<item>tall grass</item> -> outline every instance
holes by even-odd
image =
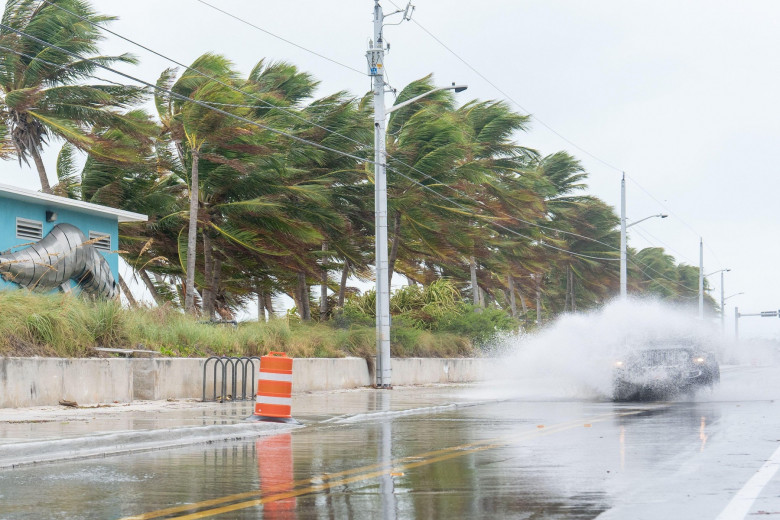
[[[371,323],[358,324],[337,328],[328,323],[302,323],[298,320],[282,318],[265,323],[247,322],[238,326],[206,324],[167,306],[129,310],[112,301],[93,301],[66,294],[43,295],[23,290],[0,291],[0,356],[34,356],[83,357],[94,355],[93,347],[140,348],[155,350],[166,356],[195,357],[214,355],[231,355],[240,356],[263,355],[271,351],[283,351],[294,357],[332,357],[355,356],[370,358],[375,354],[375,331]],[[474,355],[470,340],[460,336],[414,329],[399,322],[392,330],[392,348],[394,356],[420,356],[441,357]]]

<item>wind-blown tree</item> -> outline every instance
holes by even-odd
[[[689,306],[697,305],[698,299],[699,268],[682,263],[677,265],[673,256],[669,255],[660,247],[649,247],[637,252],[629,250],[629,280],[640,294],[646,294],[670,301]],[[707,293],[710,289],[709,283],[705,276],[704,283],[704,307],[707,312],[715,312],[717,305],[714,299]]]
[[[676,298],[682,287],[677,285],[677,267],[673,256],[667,254],[662,247],[650,247],[631,255],[633,261],[629,264],[633,272],[639,272],[630,278],[638,281],[638,289],[643,293],[648,293],[664,299],[670,300]],[[694,296],[697,289],[692,289],[691,294],[684,296]]]
[[[195,285],[198,221],[200,202],[199,163],[204,147],[222,145],[238,134],[251,132],[247,123],[224,112],[228,112],[242,117],[249,114],[248,109],[242,107],[246,98],[230,86],[239,80],[231,62],[222,56],[207,53],[200,57],[174,82],[174,71],[166,69],[157,84],[168,88],[176,94],[172,97],[158,91],[156,95],[156,105],[165,130],[169,135],[182,163],[189,166],[189,210],[186,252],[185,311],[195,313]],[[208,108],[215,105],[220,107],[221,112]]]
[[[426,278],[424,256],[446,256],[445,246],[441,239],[445,233],[445,225],[453,215],[451,207],[429,190],[450,197],[445,186],[457,181],[454,175],[456,165],[464,156],[465,135],[454,110],[454,96],[448,91],[439,91],[391,114],[387,134],[388,168],[388,231],[390,236],[389,275],[391,280],[395,269],[414,279]],[[402,102],[434,88],[431,75],[410,84],[401,91],[397,101]]]
[[[42,191],[52,193],[41,154],[49,139],[55,138],[64,140],[81,150],[97,155],[111,155],[110,150],[96,146],[100,140],[91,132],[94,126],[126,127],[133,122],[124,121],[120,112],[142,100],[144,93],[140,88],[113,84],[81,84],[85,79],[93,80],[97,64],[136,63],[131,55],[105,56],[96,54],[102,36],[98,28],[57,7],[62,7],[96,24],[103,24],[116,18],[97,14],[87,2],[79,0],[52,0],[47,3],[29,0],[11,0],[6,3],[2,19],[5,27],[0,28],[0,105],[0,158],[16,157],[20,163],[32,158],[38,173]],[[52,47],[59,47],[77,56],[58,50]]]
[[[172,171],[173,162],[167,153],[166,144],[158,141],[159,128],[144,111],[136,110],[124,115],[126,119],[134,121],[134,127],[142,131],[129,133],[116,127],[94,128],[93,132],[103,144],[126,159],[120,161],[101,155],[89,155],[81,169],[77,170],[74,158],[76,150],[67,142],[58,154],[57,169],[59,184],[54,187],[55,193],[73,198],[148,215],[147,223],[120,224],[119,243],[120,253],[141,278],[157,302],[162,303],[166,296],[162,285],[151,280],[147,272],[152,269],[154,275],[178,273],[167,255],[175,255],[175,249],[166,250],[166,243],[175,244],[175,234],[167,234],[160,220],[182,210],[181,195],[187,188]],[[131,163],[125,160],[131,156],[135,158]]]
[[[579,161],[565,152],[559,152],[543,158],[539,165],[540,172],[550,183],[553,189],[546,201],[549,226],[558,230],[559,247],[571,253],[555,252],[556,260],[551,263],[550,282],[547,295],[555,307],[564,311],[577,309],[577,290],[579,286],[582,306],[586,308],[604,301],[613,294],[617,288],[619,242],[618,219],[612,208],[593,196],[582,194],[586,187],[584,183],[587,176]]]
[[[539,156],[535,151],[518,145],[514,140],[514,133],[527,130],[528,117],[516,113],[504,102],[474,100],[463,105],[458,111],[467,135],[465,156],[456,169],[455,175],[458,180],[454,186],[474,205],[475,217],[469,218],[462,237],[469,243],[455,259],[462,266],[468,266],[474,305],[485,306],[485,296],[514,284],[510,258],[503,253],[528,244],[527,236],[535,231],[528,224],[541,217],[543,208],[542,200],[538,193],[540,182],[537,174],[527,167]],[[458,269],[454,264],[450,266],[457,273]]]
[[[308,265],[307,254],[313,245],[323,239],[316,225],[332,219],[332,205],[328,203],[326,182],[312,178],[298,164],[320,164],[324,154],[312,146],[294,142],[266,129],[271,127],[306,135],[309,126],[298,124],[296,103],[309,94],[317,84],[308,75],[287,64],[259,62],[247,80],[238,80],[223,58],[205,54],[171,86],[175,92],[191,89],[190,97],[206,92],[212,97],[203,98],[203,103],[260,123],[230,124],[230,117],[223,114],[227,125],[204,132],[186,124],[184,111],[190,101],[158,99],[158,110],[167,135],[182,161],[197,175],[197,212],[189,212],[197,217],[197,229],[203,239],[203,263],[194,270],[193,282],[202,289],[203,313],[210,317],[219,298],[223,307],[245,302],[249,294],[263,293],[263,306],[269,302],[271,293],[299,285],[300,274]],[[217,91],[241,97],[232,100],[214,97],[209,90],[215,83],[221,87]],[[174,76],[167,70],[159,84],[171,84]],[[207,115],[209,108],[198,106],[202,116]],[[205,139],[201,143],[191,141],[193,136]],[[196,121],[203,126],[206,119],[200,116]],[[212,82],[204,74],[221,79]],[[222,290],[228,283],[231,293]],[[193,155],[193,145],[200,146]],[[191,168],[197,162],[197,173]],[[188,245],[187,253],[195,248]]]
[[[327,295],[327,291],[330,285],[328,272],[337,266],[341,268],[337,305],[343,306],[348,273],[367,269],[370,259],[366,254],[370,249],[370,239],[373,234],[373,217],[371,204],[373,188],[368,180],[365,169],[354,157],[366,152],[366,143],[370,143],[372,138],[372,118],[368,111],[368,106],[348,97],[347,92],[339,92],[311,103],[301,112],[308,122],[301,123],[300,136],[331,149],[346,153],[353,157],[326,150],[317,156],[315,161],[309,160],[295,166],[314,182],[323,187],[328,198],[326,203],[335,213],[334,218],[324,219],[315,214],[312,223],[324,237],[319,253],[313,250],[311,255],[316,257],[320,271],[320,320],[327,319],[330,312]]]
[[[548,184],[541,190],[545,203],[545,213],[538,223],[541,227],[539,233],[539,242],[534,246],[545,259],[544,266],[538,271],[530,273],[529,280],[532,284],[529,290],[533,292],[536,302],[536,314],[537,324],[541,323],[544,305],[542,296],[548,293],[555,294],[547,286],[555,287],[551,280],[552,270],[558,265],[564,264],[567,277],[575,257],[567,253],[567,236],[555,230],[569,231],[569,220],[574,217],[573,208],[583,199],[579,192],[585,189],[583,181],[587,176],[578,160],[564,152],[558,152],[538,159],[532,167]]]
[[[566,249],[573,254],[562,254],[559,262],[556,263],[550,276],[553,282],[547,296],[554,301],[554,305],[565,312],[591,308],[604,303],[614,295],[618,289],[619,279],[618,263],[620,238],[619,229],[619,218],[611,207],[595,197],[589,196],[580,196],[565,209],[565,218],[553,223],[561,229],[573,234],[563,234],[562,238]]]

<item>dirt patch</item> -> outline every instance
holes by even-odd
[[[46,345],[39,345],[27,340],[22,339],[17,336],[10,336],[6,341],[6,347],[0,353],[5,356],[14,357],[56,357],[57,353],[54,349]]]

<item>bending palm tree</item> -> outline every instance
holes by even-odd
[[[50,4],[55,4],[95,23],[102,23],[115,19],[94,12],[87,3],[79,0],[52,0],[48,4],[27,0],[12,0],[6,3],[0,34],[0,116],[3,124],[0,130],[0,157],[16,156],[21,163],[31,157],[39,175],[42,191],[52,193],[41,155],[44,145],[50,137],[61,138],[82,150],[103,153],[95,148],[96,140],[90,129],[96,125],[128,125],[115,110],[125,108],[141,100],[144,94],[140,88],[118,85],[77,85],[78,81],[91,77],[97,63],[106,65],[116,62],[134,63],[135,59],[128,55],[114,56],[94,56],[101,36],[98,28]],[[61,47],[84,58],[78,59],[64,52],[53,49],[50,45]],[[19,34],[13,30],[22,32],[46,43]]]

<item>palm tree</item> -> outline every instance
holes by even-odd
[[[83,85],[79,82],[92,76],[98,64],[136,63],[131,55],[109,56],[95,55],[98,43],[102,38],[98,28],[57,7],[62,7],[95,24],[102,24],[116,18],[97,14],[86,2],[79,0],[53,0],[45,3],[29,0],[11,0],[6,3],[3,15],[4,28],[0,28],[0,116],[3,124],[0,133],[0,157],[16,156],[20,163],[32,158],[38,173],[42,191],[52,193],[41,155],[44,146],[50,138],[63,139],[79,149],[98,154],[108,153],[95,148],[96,140],[90,129],[96,125],[127,126],[118,112],[138,102],[143,98],[143,91],[136,87],[108,84]],[[56,46],[75,54],[78,58],[50,46]]]
[[[428,191],[427,187],[448,196],[447,191],[441,184],[448,184],[455,181],[454,175],[456,163],[464,157],[464,133],[454,109],[454,97],[450,91],[439,91],[418,102],[393,112],[389,120],[387,135],[387,149],[390,156],[388,176],[388,211],[391,239],[389,255],[389,275],[391,279],[398,263],[404,274],[414,275],[421,267],[427,252],[447,254],[434,244],[446,234],[443,227],[452,216],[449,206]],[[431,75],[411,83],[400,92],[397,102],[402,102],[434,88]]]
[[[161,304],[167,293],[163,284],[153,282],[148,274],[149,269],[158,280],[160,274],[178,274],[175,269],[176,264],[169,261],[176,253],[176,249],[167,246],[176,243],[175,235],[167,232],[168,227],[161,220],[181,212],[181,195],[187,188],[172,170],[176,167],[172,158],[167,157],[166,143],[158,141],[159,128],[144,111],[136,110],[124,115],[126,119],[134,121],[135,128],[144,131],[129,133],[114,127],[95,127],[92,131],[103,147],[113,150],[112,155],[122,157],[122,161],[101,155],[89,155],[81,170],[77,170],[74,160],[75,148],[69,143],[64,144],[58,156],[57,171],[59,182],[53,189],[59,195],[149,215],[148,222],[120,225],[119,244],[120,253],[143,281],[157,302]]]
[[[158,85],[169,87],[176,96],[156,94],[156,103],[164,131],[168,133],[182,163],[189,163],[189,220],[186,250],[185,311],[195,313],[195,285],[198,219],[200,204],[200,193],[199,162],[205,146],[217,146],[244,132],[248,132],[248,124],[223,113],[210,109],[209,105],[217,104],[240,116],[248,115],[248,109],[232,107],[245,103],[245,97],[229,85],[235,82],[239,79],[230,61],[221,56],[208,53],[200,57],[174,82],[174,70],[166,70],[158,81]]]

